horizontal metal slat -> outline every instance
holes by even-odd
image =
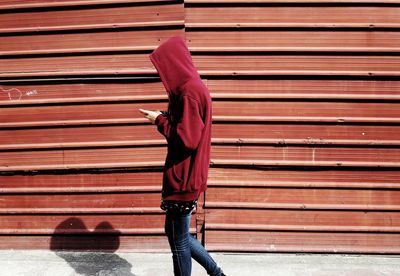
[[[397,126],[378,126],[330,125],[275,124],[253,124],[251,122],[244,124],[227,124],[217,123],[213,125],[213,144],[226,144],[230,143],[241,144],[267,144],[288,145],[298,144],[307,145],[345,145],[364,146],[387,145],[395,146],[400,145],[400,140],[395,139],[400,136],[400,128]]]
[[[97,193],[128,192],[132,193],[149,192],[161,192],[162,172],[115,172],[113,173],[89,174],[91,173],[63,174],[16,175],[8,176],[4,175],[0,177],[0,193]]]
[[[0,249],[12,250],[14,249],[55,250],[77,250],[90,252],[91,251],[95,251],[130,252],[147,253],[162,252],[166,253],[170,251],[168,241],[164,235],[120,235],[122,236],[113,235],[109,237],[104,237],[104,235],[28,235],[0,235]]]
[[[396,124],[400,123],[400,120],[396,118],[389,118],[375,117],[371,118],[359,117],[355,117],[351,118],[347,117],[330,117],[308,116],[303,116],[299,117],[293,116],[251,116],[247,117],[243,116],[232,116],[218,115],[213,117],[213,121],[218,122],[239,122],[244,123],[259,122],[263,123],[270,122],[282,122],[286,123],[290,122],[321,123],[370,123],[374,124],[378,123],[389,124]],[[95,123],[101,124],[105,122],[100,121]],[[119,121],[115,123],[120,123]],[[136,122],[135,120],[131,122]]]
[[[7,1],[2,1],[0,5],[0,10],[22,9],[33,8],[55,7],[74,6],[90,5],[109,4],[137,3],[146,2],[154,2],[165,1],[163,0],[73,0],[57,1],[35,0],[24,0],[21,4],[21,0],[9,0]],[[169,1],[171,0],[164,0]]]
[[[78,30],[108,28],[138,27],[183,25],[184,21],[184,12],[183,5],[179,3],[168,5],[161,5],[121,7],[104,7],[100,8],[84,7],[80,9],[68,9],[44,11],[36,11],[12,13],[0,13],[0,33],[32,32],[45,31],[72,30]]]
[[[379,56],[375,55],[361,56],[352,56],[336,55],[332,56],[324,55],[238,55],[229,54],[231,55],[195,55],[193,58],[195,64],[200,73],[205,76],[214,75],[222,76],[237,75],[254,75],[258,76],[265,75],[294,75],[305,76],[309,75],[328,76],[400,76],[400,58],[397,56]]]
[[[302,55],[291,56],[281,55],[237,55],[215,56],[204,55],[192,57],[200,74],[205,76],[214,75],[302,75],[310,75],[329,76],[333,75],[364,76],[395,76],[400,75],[400,58],[396,56],[324,56],[312,55],[308,56]],[[123,54],[105,55],[51,57],[9,59],[0,65],[0,77],[56,76],[119,74],[156,74],[156,71],[152,65],[147,54]]]
[[[384,168],[396,168],[400,166],[400,148],[379,148],[315,147],[297,147],[253,146],[213,146],[211,152],[211,164],[218,165],[253,167],[262,166],[290,166],[343,167]],[[0,169],[2,171],[25,170],[53,170],[76,169],[140,167],[159,167],[163,165],[166,152],[166,147],[134,147],[132,148],[111,148],[89,149],[44,150],[34,151],[8,151],[0,152],[0,160],[3,160]]]
[[[152,101],[157,100],[166,102],[168,97],[164,87],[160,81],[153,81],[143,82],[136,80],[117,80],[110,82],[105,79],[103,82],[99,79],[97,83],[84,82],[80,83],[68,83],[68,82],[52,84],[44,84],[40,83],[34,84],[2,84],[0,87],[0,105],[12,105],[35,104],[58,103],[62,104],[69,103],[115,102],[128,101]]]
[[[314,170],[275,170],[235,168],[211,168],[209,172],[208,187],[264,187],[313,188],[343,188],[366,189],[400,189],[400,172],[392,170],[336,170],[332,169]],[[162,172],[126,172],[121,172],[94,174],[90,173],[65,174],[11,175],[1,175],[0,180],[1,185],[0,193],[99,193],[122,192],[160,192],[162,180]]]
[[[19,170],[54,170],[77,169],[108,168],[140,167],[138,168],[149,167],[159,167],[163,165],[166,153],[165,147],[145,147],[141,148],[116,148],[94,149],[89,149],[49,150],[4,152],[0,152],[0,159],[2,163],[0,167],[0,171]]]
[[[129,123],[143,123],[148,122],[139,111],[139,108],[159,110],[166,110],[167,103],[142,103],[128,104],[124,103],[122,104],[106,104],[84,105],[69,105],[65,106],[61,105],[55,106],[29,107],[24,107],[22,112],[21,107],[4,108],[0,110],[0,117],[2,121],[1,126],[38,126],[61,125],[86,124]]]
[[[135,193],[142,192],[161,192],[161,185],[147,186],[116,186],[109,183],[109,186],[101,187],[85,187],[87,186],[81,187],[38,187],[33,186],[25,187],[3,187],[3,184],[0,189],[0,193],[26,193],[30,194],[35,193],[104,193],[127,192],[131,192]]]
[[[314,125],[259,125],[248,124],[244,125],[214,124],[212,141],[213,145],[226,144],[254,144],[300,145],[336,145],[373,146],[400,146],[400,140],[394,140],[399,134],[400,129],[396,126],[344,126],[338,125],[334,126]],[[21,149],[44,149],[98,147],[134,146],[164,145],[167,143],[152,125],[138,125],[136,126],[120,126],[65,128],[4,130],[0,132],[3,139],[0,144],[0,150]]]
[[[228,101],[224,102],[218,102],[214,103],[215,108],[212,116],[217,120],[242,121],[250,122],[253,121],[276,121],[283,119],[294,122],[298,121],[335,122],[397,122],[400,118],[400,113],[396,103],[350,103],[344,102],[340,103],[318,102],[308,102],[304,101],[300,102],[274,101],[269,102],[263,101]]]
[[[157,74],[156,70],[152,64],[147,54],[125,54],[115,55],[109,54],[99,55],[86,56],[82,55],[70,56],[65,56],[37,57],[8,59],[0,64],[0,77],[7,77],[11,78],[18,77],[43,76],[79,76],[95,74],[98,75],[117,74]]]
[[[50,54],[79,53],[111,52],[126,51],[149,51],[154,49],[161,43],[170,37],[179,35],[184,36],[184,29],[150,30],[130,30],[118,29],[105,32],[90,32],[68,33],[60,34],[56,33],[52,34],[33,34],[13,36],[2,36],[2,42],[0,45],[0,56],[15,55]]]
[[[398,198],[399,190],[364,190],[340,189],[328,188],[324,189],[312,188],[297,188],[289,189],[285,188],[251,187],[253,188],[245,187],[229,188],[223,187],[214,187],[207,190],[207,197],[206,208],[217,208],[276,209],[297,209],[295,210],[310,209],[345,210],[365,210],[400,211],[400,201]]]
[[[397,170],[360,170],[354,169],[350,170],[328,169],[313,170],[291,169],[283,169],[275,170],[271,169],[229,168],[210,168],[208,186],[211,187],[262,187],[313,188],[343,188],[366,189],[400,189],[400,172]]]
[[[33,209],[30,207],[26,208],[9,208],[0,210],[0,214],[89,214],[87,213],[94,214],[113,214],[126,213],[133,214],[156,213],[161,213],[160,208],[158,207],[120,207],[111,208],[107,207],[103,208],[99,207],[89,208],[80,207],[82,208],[69,207],[59,208],[54,207]]]
[[[383,233],[378,235],[375,233],[327,233],[305,232],[268,232],[246,231],[207,231],[205,237],[206,248],[211,251],[226,251],[249,252],[297,252],[350,253],[379,253],[398,254],[400,251],[400,234],[396,233]]]
[[[313,147],[294,147],[252,146],[214,146],[212,149],[211,160],[212,164],[216,165],[255,166],[317,166],[350,167],[396,167],[400,166],[400,149],[396,148],[367,148]]]
[[[46,194],[33,194],[27,195],[23,194],[7,195],[2,195],[0,203],[0,213],[5,214],[11,214],[24,213],[28,214],[43,213],[52,213],[56,214],[71,213],[148,213],[160,213],[159,203],[161,195],[158,191],[151,193],[121,193],[103,194],[99,193],[85,194],[53,194],[50,196]]]
[[[265,231],[299,231],[350,232],[373,232],[377,233],[388,232],[400,232],[400,214],[397,212],[366,212],[346,211],[346,212],[327,210],[322,211],[312,210],[303,211],[291,210],[250,210],[228,209],[208,209],[207,212],[206,230],[242,230]]]
[[[335,3],[339,4],[348,3],[367,3],[386,4],[384,3],[391,4],[395,4],[400,3],[400,1],[396,0],[184,0],[185,3],[195,4],[199,3],[204,4],[225,3],[223,4],[232,3],[270,3],[274,4],[291,3],[297,3],[316,4]]]
[[[400,136],[400,128],[396,126],[383,126],[327,125],[275,124],[228,124],[214,123],[213,128],[212,144],[216,145],[231,144],[250,144],[269,145],[273,144],[280,145],[330,145],[377,146],[400,146],[400,139],[395,139]],[[166,141],[153,125],[123,125],[117,126],[74,127],[64,128],[60,127],[50,128],[16,129],[1,130],[0,150],[23,149],[46,149],[69,148],[102,147],[166,145]]]
[[[231,79],[203,79],[209,90],[214,100],[235,99],[247,100],[260,99],[308,99],[313,100],[317,99],[323,100],[383,100],[388,101],[400,99],[400,82],[392,80],[297,80],[290,79],[280,80],[264,80],[256,79],[252,80],[244,79],[239,80]],[[144,82],[129,80],[100,80],[92,82],[69,83],[65,81],[60,83],[48,84],[42,82],[27,84],[20,83],[12,84],[3,83],[0,87],[0,105],[12,105],[58,103],[91,102],[102,102],[139,101],[152,100],[167,101],[167,94],[164,87],[160,81]]]
[[[114,234],[163,234],[163,227],[165,218],[164,214],[116,214],[114,215],[81,215],[73,217],[69,215],[16,215],[0,216],[1,225],[0,230],[0,234],[51,234],[55,233],[60,234]],[[101,225],[108,226],[102,228]]]
[[[108,235],[112,234],[123,235],[164,235],[164,229],[165,213],[157,214],[126,214],[104,215],[81,215],[72,217],[69,215],[14,215],[0,216],[0,235],[49,235],[53,234],[62,235]],[[190,232],[195,233],[195,220],[191,220]]]
[[[17,129],[13,130],[2,130],[0,133],[3,139],[0,143],[0,150],[11,149],[43,149],[72,148],[97,147],[135,146],[166,145],[166,140],[157,130],[153,125],[128,125],[126,126],[107,126],[67,128],[60,127],[56,128]]]
[[[186,16],[185,27],[205,28],[226,27],[295,27],[305,27],[309,28],[320,27],[346,27],[355,28],[359,27],[370,28],[374,27],[387,28],[398,28],[400,25],[400,7],[361,6],[343,7],[318,6],[302,7],[291,6],[281,7],[272,6],[268,7],[215,7],[210,5],[210,7],[191,7],[185,9]]]
[[[283,99],[287,98],[292,99],[309,99],[322,101],[328,99],[365,100],[396,100],[400,98],[400,82],[387,80],[300,80],[288,79],[278,80],[280,79],[264,80],[260,79],[254,80],[242,79],[238,80],[232,79],[208,79],[207,84],[208,88],[215,97],[222,98],[257,99]]]
[[[356,122],[371,123],[400,123],[400,111],[398,103],[378,103],[316,102],[260,101],[216,101],[213,105],[213,121],[242,122],[274,122],[278,121],[291,122],[323,122],[346,123]],[[0,127],[6,127],[80,125],[88,124],[92,125],[103,124],[140,123],[148,122],[137,109],[142,108],[153,110],[166,110],[168,104],[159,102],[153,103],[129,103],[113,104],[67,105],[32,107],[12,107],[0,109]]]
[[[322,232],[374,232],[372,233],[380,232],[387,233],[400,232],[400,227],[392,226],[386,227],[388,226],[330,226],[322,225],[324,226],[292,225],[267,225],[253,224],[255,225],[241,224],[209,223],[207,228],[210,230],[228,230],[259,231],[299,231]]]
[[[248,52],[275,51],[280,52],[284,51],[291,52],[307,51],[318,52],[400,52],[400,32],[394,32],[350,31],[346,32],[340,31],[259,31],[241,31],[189,31],[185,34],[191,51],[224,52]]]

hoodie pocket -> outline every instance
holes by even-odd
[[[191,191],[192,190],[189,184],[188,185],[190,174],[191,160],[190,156],[185,159],[184,159],[179,162],[175,162],[171,164],[166,168],[165,175],[167,179],[171,189],[174,191],[179,192]]]
[[[172,173],[174,178],[177,182],[182,183],[184,178],[184,167],[182,163],[178,163],[172,167]]]

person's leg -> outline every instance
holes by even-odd
[[[224,275],[221,269],[216,263],[206,250],[197,239],[196,239],[191,235],[189,235],[190,243],[191,256],[202,266],[206,269],[207,273],[212,276],[220,276]]]
[[[191,262],[191,255],[189,227],[191,214],[181,214],[177,212],[167,212],[166,217],[165,225],[165,229],[173,256],[172,255],[173,260],[174,274],[176,276],[190,276],[191,274],[192,263]]]

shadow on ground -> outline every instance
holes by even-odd
[[[105,221],[98,224],[93,231],[89,231],[81,219],[72,217],[59,224],[55,230],[51,240],[50,248],[58,256],[64,259],[78,274],[88,276],[135,276],[131,271],[132,265],[127,261],[114,253],[119,247],[120,243],[119,236],[120,232],[114,229],[110,223]]]

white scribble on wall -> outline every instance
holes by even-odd
[[[5,89],[1,87],[0,86],[1,91],[7,93],[8,95],[9,100],[19,100],[22,98],[23,92],[22,94],[21,90],[17,89],[18,88]],[[14,99],[14,95],[17,95],[17,99]]]
[[[33,89],[35,90],[26,91],[28,92],[24,93],[28,96],[32,96],[38,94],[37,90]]]
[[[28,96],[33,96],[38,94],[37,90],[35,89],[27,91],[24,93],[19,89],[16,88],[6,89],[2,87],[0,87],[0,92],[2,92],[7,93],[9,100],[16,100],[18,101],[22,99],[22,97],[24,94]]]

